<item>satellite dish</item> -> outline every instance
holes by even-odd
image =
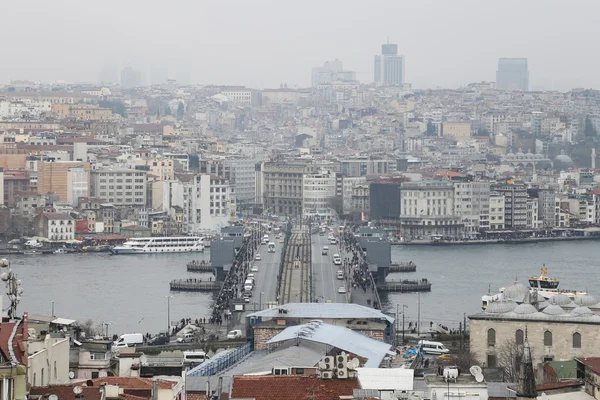
[[[52,394],[47,398],[50,400],[58,400],[58,396],[54,394]]]
[[[353,359],[348,361],[347,364],[347,368],[350,369],[355,369],[359,367],[360,363],[360,362],[357,358],[353,358]]]
[[[5,282],[8,281],[9,277],[9,274],[5,272],[4,272],[0,274],[0,279]]]
[[[80,386],[76,386],[73,388],[73,392],[77,395],[82,393],[83,392],[83,388]],[[70,374],[74,373],[72,372],[72,370]]]
[[[73,371],[70,371],[69,374],[69,378],[72,379],[76,376],[75,375]]]
[[[546,393],[544,391],[541,396],[542,400],[548,400],[548,397]]]
[[[479,374],[482,374],[482,370],[480,366],[475,365],[471,367],[470,370],[469,370],[472,375],[475,376]]]
[[[483,382],[484,378],[484,377],[481,373],[475,375],[475,380],[480,383]]]

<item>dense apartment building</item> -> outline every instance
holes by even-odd
[[[478,235],[480,229],[489,225],[486,221],[489,221],[489,211],[490,183],[485,181],[465,182],[458,181],[454,183],[454,199],[455,215],[461,218],[461,221],[464,225],[464,232],[465,236],[474,236]]]
[[[505,198],[502,193],[492,191],[490,192],[489,209],[489,230],[503,230],[505,227],[504,221],[505,211],[504,212]]]
[[[227,180],[231,188],[231,194],[235,197],[237,206],[254,204],[257,202],[256,197],[256,161],[253,159],[228,157],[227,159],[223,158],[209,158],[199,160],[199,170],[201,174],[209,174],[223,178]]]
[[[92,196],[100,198],[116,206],[145,206],[147,197],[147,171],[134,169],[120,168],[122,169],[101,169],[92,172]]]
[[[357,158],[342,159],[340,162],[340,172],[350,177],[361,177],[369,175],[383,175],[396,171],[396,160],[378,159],[372,159],[369,157],[355,157]]]
[[[38,173],[37,174],[37,193],[42,194],[55,193],[61,201],[73,203],[79,197],[89,197],[90,167],[89,163],[76,161],[39,161],[37,164]],[[81,190],[85,184],[85,193]],[[83,174],[80,169],[83,169]]]
[[[291,216],[302,216],[302,195],[303,175],[308,170],[307,163],[302,162],[294,163],[282,163],[274,162],[272,163],[266,163],[262,166],[263,192],[263,206],[264,210],[271,210],[272,213]]]
[[[501,184],[495,184],[492,186],[492,190],[501,194],[505,197],[504,210],[504,224],[506,229],[527,229],[527,199],[528,197],[526,185],[513,183],[503,183]]]

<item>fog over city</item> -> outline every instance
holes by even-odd
[[[398,45],[398,53],[406,56],[406,80],[416,88],[455,87],[482,80],[494,80],[498,57],[528,57],[531,89],[566,90],[575,87],[599,87],[600,79],[597,70],[598,55],[591,47],[600,30],[596,20],[600,6],[597,1],[519,0],[492,2],[472,0],[326,1],[196,1],[186,0],[164,1],[106,0],[92,3],[73,0],[45,1],[44,0],[4,2],[1,7],[3,30],[0,82],[5,83],[19,78],[46,81],[95,81],[103,68],[119,69],[129,66],[143,70],[158,65],[165,66],[173,79],[180,70],[190,74],[191,83],[241,85],[258,88],[277,87],[284,82],[293,88],[310,86],[310,68],[335,58],[343,60],[344,67],[357,72],[356,78],[363,82],[373,82],[373,57],[387,40]]]

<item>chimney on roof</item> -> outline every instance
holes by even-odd
[[[156,378],[153,378],[152,383],[152,390],[151,399],[154,400],[158,400],[158,382]]]

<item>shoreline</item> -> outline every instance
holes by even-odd
[[[437,241],[435,242],[427,240],[418,240],[407,242],[391,242],[391,245],[396,246],[446,246],[469,245],[483,245],[506,244],[526,244],[547,242],[568,241],[581,241],[600,240],[600,236],[577,236],[573,237],[560,237],[538,238],[506,239],[479,240],[457,241]]]

